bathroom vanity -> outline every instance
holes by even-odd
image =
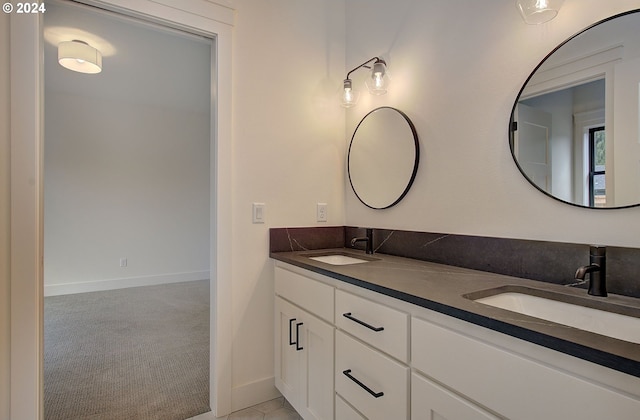
[[[370,255],[347,249],[270,253],[275,262],[275,368],[276,386],[305,419],[534,419],[600,418],[635,419],[640,411],[640,344],[541,319],[481,302],[483,298],[517,291],[542,295],[549,293],[565,301],[603,308],[601,298],[587,296],[586,291],[508,276],[381,254]],[[640,314],[639,300],[611,294],[605,302],[634,317]]]

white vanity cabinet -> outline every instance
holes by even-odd
[[[329,420],[334,418],[334,328],[332,324],[333,312],[333,298],[334,288],[327,285],[292,272],[276,268],[275,299],[275,385],[305,420]],[[314,311],[315,315],[308,310]]]
[[[640,418],[640,378],[614,370],[379,293],[283,263],[277,263],[275,276],[276,386],[305,419],[368,420],[463,420],[516,419],[520,420],[565,419],[598,420],[602,419],[633,420]]]

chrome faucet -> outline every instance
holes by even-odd
[[[357,242],[366,242],[366,254],[372,254],[374,253],[373,246],[373,229],[371,228],[367,228],[366,231],[366,236],[362,237],[354,237],[351,241],[351,246],[354,247]]]
[[[606,247],[602,246],[590,246],[590,264],[577,269],[575,276],[576,279],[584,280],[587,273],[590,275],[588,293],[589,295],[605,297],[607,296],[606,285]]]

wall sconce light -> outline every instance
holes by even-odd
[[[58,62],[64,67],[73,71],[84,73],[93,74],[102,72],[102,54],[96,48],[92,47],[83,41],[75,40],[58,43]]]
[[[343,107],[348,108],[355,106],[359,98],[359,92],[353,88],[353,83],[350,77],[351,73],[361,68],[371,69],[370,76],[366,81],[367,88],[371,94],[378,95],[382,95],[386,93],[389,85],[389,76],[386,67],[386,62],[378,57],[373,57],[355,68],[348,72],[347,76],[343,82],[343,89],[341,92],[341,103]]]
[[[564,1],[565,0],[517,0],[516,5],[525,22],[528,24],[534,25],[544,23],[553,19],[557,14]]]

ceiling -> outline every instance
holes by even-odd
[[[121,16],[94,8],[69,2],[47,2],[47,11],[44,15],[44,35],[45,43],[44,58],[45,90],[70,94],[167,107],[187,108],[208,113],[210,104],[211,52],[211,41],[202,37]],[[100,50],[103,55],[103,71],[98,74],[82,74],[65,69],[57,63],[57,44],[62,41],[69,41],[75,39],[84,41]]]

